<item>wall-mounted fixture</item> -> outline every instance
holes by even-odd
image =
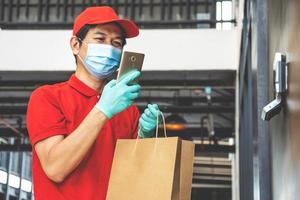
[[[207,116],[207,126],[209,137],[214,137],[215,135],[214,127],[214,123],[213,114],[212,113],[208,113]],[[211,106],[212,104],[212,98],[211,96],[212,92],[212,88],[210,86],[206,86],[208,87],[205,87],[205,93],[207,98],[208,106]]]
[[[281,53],[276,53],[275,56],[273,65],[274,73],[274,79],[275,95],[275,99],[263,108],[262,112],[261,117],[263,120],[268,121],[276,115],[280,113],[288,88],[287,79],[288,81],[288,71],[287,66],[286,55],[285,55]]]

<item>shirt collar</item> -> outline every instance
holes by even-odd
[[[75,74],[73,74],[68,81],[68,84],[82,94],[86,96],[90,96],[88,97],[99,95],[99,91],[97,91],[91,88],[84,83],[80,80],[77,78]]]

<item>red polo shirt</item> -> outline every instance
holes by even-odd
[[[94,144],[81,163],[63,182],[58,184],[53,182],[47,177],[42,168],[34,148],[33,147],[32,164],[34,195],[36,200],[105,200],[113,157],[116,141],[118,138],[136,138],[139,116],[139,112],[137,106],[131,106],[106,122]],[[28,105],[27,116],[27,126],[32,147],[38,142],[46,138],[57,135],[63,135],[66,137],[75,130],[98,101],[100,94],[80,81],[75,75],[72,75],[69,81],[56,84],[43,86],[35,90],[32,94]]]

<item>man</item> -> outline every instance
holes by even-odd
[[[160,111],[157,105],[150,105],[140,117],[138,109],[133,103],[140,93],[140,85],[131,82],[140,76],[140,72],[133,71],[125,75],[119,83],[113,80],[105,84],[106,79],[116,71],[119,65],[122,50],[127,38],[136,37],[139,33],[138,27],[131,21],[119,18],[111,7],[91,7],[82,12],[75,20],[73,30],[73,36],[70,41],[71,48],[76,60],[76,71],[67,82],[42,86],[33,92],[29,102],[27,114],[27,124],[30,138],[33,148],[33,183],[35,200],[105,200],[116,141],[121,138],[152,137],[156,124],[156,117]]]

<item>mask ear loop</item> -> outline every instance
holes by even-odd
[[[79,37],[75,36],[80,42],[84,43],[82,39]]]
[[[75,36],[79,41],[87,45],[82,39],[76,36]],[[77,55],[79,59],[80,59],[83,64],[84,62],[80,55],[79,56],[79,52],[78,55]],[[80,50],[79,49],[79,51],[80,51]]]

